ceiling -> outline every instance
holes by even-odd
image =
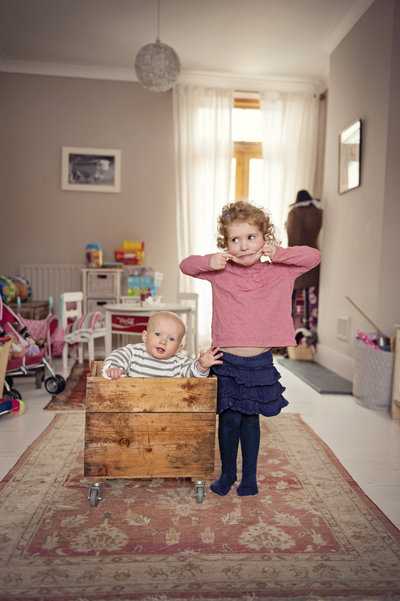
[[[260,80],[300,81],[315,84],[328,83],[329,55],[374,0],[160,0],[160,17],[159,32],[161,41],[173,47],[180,57],[182,69],[181,76],[182,81],[191,77],[224,79],[232,77],[250,82]],[[135,81],[134,62],[137,53],[142,46],[157,38],[157,0],[0,0],[0,71],[93,77]]]

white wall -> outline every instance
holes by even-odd
[[[1,196],[0,275],[17,275],[20,263],[85,263],[85,245],[90,242],[101,242],[105,260],[113,260],[113,250],[127,240],[145,240],[146,264],[165,274],[162,293],[167,300],[176,299],[178,266],[175,227],[175,188],[171,92],[157,94],[145,91],[138,83],[133,83],[0,73],[0,132]],[[61,149],[66,146],[122,149],[122,188],[119,194],[61,191]]]
[[[321,274],[318,361],[351,379],[353,363],[353,342],[357,328],[368,332],[374,329],[346,299],[347,294],[388,336],[394,333],[393,325],[400,320],[400,289],[397,262],[400,257],[399,214],[399,160],[400,156],[399,119],[399,29],[398,25],[400,6],[397,0],[377,0],[331,55],[329,84],[324,197],[324,221],[322,243],[323,260]],[[341,195],[337,192],[338,170],[338,137],[340,132],[359,117],[363,122],[362,163],[361,187]],[[337,338],[338,317],[351,319],[351,334],[348,343]],[[397,29],[394,28],[394,17],[397,21]]]

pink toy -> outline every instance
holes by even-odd
[[[14,376],[29,376],[34,374],[36,370],[44,368],[48,372],[48,376],[45,380],[45,389],[51,394],[57,394],[65,388],[65,381],[63,377],[55,373],[52,365],[50,331],[50,322],[53,316],[51,311],[52,303],[51,298],[49,314],[44,320],[28,320],[23,318],[3,302],[0,297],[0,336],[8,335],[12,337],[15,349],[7,363],[6,373],[9,381]],[[21,398],[17,390],[11,389],[15,394],[14,398]],[[35,342],[39,339],[43,341],[43,349]]]
[[[357,330],[357,335],[359,339],[365,343],[365,344],[378,350],[382,350],[382,348],[378,346],[370,339],[369,335],[359,330]]]

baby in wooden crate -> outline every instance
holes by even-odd
[[[200,351],[199,357],[193,361],[181,353],[182,341],[186,331],[185,324],[179,316],[171,312],[161,311],[152,315],[149,319],[146,330],[142,332],[142,343],[130,344],[116,349],[103,361],[102,374],[105,378],[114,380],[124,376],[131,377],[207,377],[211,366],[223,363],[220,359],[222,355],[219,349],[210,347],[206,352]]]

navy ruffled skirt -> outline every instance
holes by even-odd
[[[247,414],[260,414],[268,417],[279,414],[282,408],[289,404],[282,394],[285,389],[279,381],[281,376],[273,364],[272,351],[270,350],[255,356],[243,357],[224,352],[221,365],[213,365],[212,372],[218,377],[217,408],[218,414],[227,409]]]

